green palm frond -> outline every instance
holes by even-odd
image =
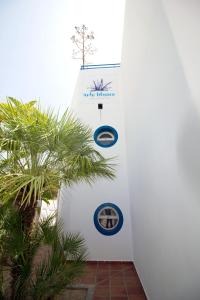
[[[34,216],[27,208],[35,209],[36,202],[41,199],[47,201],[55,197],[62,184],[69,185],[83,181],[91,183],[97,178],[114,179],[114,166],[111,159],[105,159],[93,146],[91,129],[83,124],[67,110],[61,118],[49,110],[43,113],[36,105],[36,101],[25,103],[9,97],[6,103],[0,103],[0,228],[0,258],[1,266],[5,265],[13,275],[12,289],[13,291],[12,298],[22,300],[29,296],[33,299],[46,299],[57,294],[70,284],[77,275],[83,273],[83,267],[86,256],[84,241],[79,235],[73,234],[63,235],[62,226],[60,222],[52,224],[53,216],[42,221],[30,231],[24,224],[28,220],[24,216],[28,211],[28,218]],[[39,250],[46,245],[50,250],[37,266],[33,264]],[[0,267],[0,299],[4,297],[4,292],[1,282],[3,272]]]
[[[16,280],[12,283],[12,299],[18,300],[29,299],[47,299],[56,295],[63,291],[67,285],[71,284],[73,280],[82,274],[84,269],[84,264],[86,257],[86,252],[85,243],[82,237],[77,234],[63,234],[62,225],[61,221],[53,224],[54,216],[50,216],[42,221],[36,226],[32,230],[31,234],[27,234],[23,229],[22,222],[20,216],[14,207],[6,206],[0,207],[0,251],[1,267],[6,264],[6,260],[2,261],[2,257],[10,258],[7,266],[13,275],[17,270],[17,275]],[[0,292],[2,294],[2,299],[5,295],[0,281]],[[0,268],[0,280],[2,273]],[[38,263],[38,256],[40,259]]]
[[[36,102],[23,103],[13,98],[8,98],[6,103],[0,103],[0,185],[1,201],[6,202],[21,197],[21,203],[23,204],[37,201],[39,199],[43,199],[47,200],[55,197],[62,183],[69,184],[76,183],[84,180],[90,183],[99,177],[104,177],[110,179],[114,179],[114,166],[111,159],[105,159],[99,152],[94,149],[93,144],[91,130],[88,126],[82,124],[71,112],[67,111],[60,118],[51,111],[42,112],[36,106]]]
[[[52,249],[49,253],[45,260],[40,263],[36,270],[36,280],[32,282],[31,295],[33,299],[47,299],[52,297],[63,291],[67,285],[71,284],[76,277],[82,275],[83,271],[85,256],[85,249],[83,246],[83,239],[76,235],[70,235],[65,236],[63,235],[61,240],[55,239],[52,245]],[[67,259],[67,256],[70,257],[70,260]],[[65,255],[67,251],[68,255]]]

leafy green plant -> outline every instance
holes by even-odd
[[[25,103],[9,97],[6,103],[0,103],[0,229],[0,299],[22,300],[27,299],[42,300],[51,299],[59,293],[83,271],[83,264],[85,257],[84,241],[79,235],[63,234],[62,227],[58,222],[52,226],[52,217],[33,226],[33,221],[38,201],[47,201],[56,197],[58,192],[62,185],[68,186],[81,181],[91,183],[98,177],[114,179],[114,171],[109,159],[105,159],[93,146],[90,128],[84,125],[70,113],[66,111],[60,118],[51,111],[43,112],[38,108],[35,101]]]
[[[66,288],[66,286],[71,284],[76,277],[83,273],[84,262],[86,257],[86,251],[83,238],[76,234],[63,234],[62,230],[62,226],[59,222],[52,224],[53,216],[39,222],[32,230],[31,235],[23,230],[22,219],[16,208],[4,206],[0,208],[0,258],[1,262],[0,277],[3,280],[0,280],[0,299],[6,299],[19,300],[28,299],[41,300],[52,299]]]
[[[0,186],[1,202],[4,204],[12,202],[18,207],[22,217],[22,225],[25,230],[30,231],[35,213],[37,201],[41,199],[45,201],[55,198],[62,184],[69,185],[83,181],[91,183],[97,178],[101,177],[110,179],[114,179],[114,174],[113,165],[98,152],[93,147],[90,128],[84,125],[70,113],[67,110],[60,118],[50,111],[46,112],[42,112],[36,105],[35,101],[30,102],[25,104],[13,98],[8,98],[6,103],[0,103]]]

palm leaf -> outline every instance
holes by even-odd
[[[46,299],[55,296],[64,290],[66,286],[72,283],[75,278],[83,273],[84,262],[86,257],[86,251],[84,241],[79,235],[68,234],[64,236],[61,222],[53,223],[54,216],[53,215],[43,220],[36,226],[35,226],[30,234],[22,230],[22,219],[14,207],[4,206],[0,208],[0,245],[4,245],[0,249],[0,258],[6,255],[10,260],[9,268],[13,275],[17,269],[17,278],[12,284],[12,299],[19,300],[30,298],[31,299]],[[1,290],[2,297],[5,297],[3,287]],[[44,252],[44,247],[49,251]],[[39,263],[35,263],[40,257]],[[2,274],[0,269],[0,275]]]
[[[82,124],[72,113],[67,110],[60,118],[51,111],[41,112],[35,105],[35,101],[24,103],[12,98],[8,98],[7,103],[0,103],[0,185],[1,201],[6,202],[21,198],[21,205],[29,204],[43,198],[47,201],[56,195],[62,183],[69,185],[81,181],[85,181],[90,183],[100,177],[104,177],[110,179],[114,179],[114,166],[110,159],[106,159],[97,151],[93,148],[93,144],[91,130],[88,126]]]

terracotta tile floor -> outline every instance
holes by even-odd
[[[134,266],[132,262],[101,262],[93,261],[91,262],[87,262],[85,274],[79,282],[83,284],[94,285],[94,293],[93,300],[145,300],[147,299],[137,274]]]

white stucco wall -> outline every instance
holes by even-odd
[[[200,271],[200,241],[199,237],[200,227],[200,129],[199,98],[200,88],[198,83],[200,68],[199,49],[199,38],[200,18],[199,1],[157,0],[127,0],[126,8],[122,62],[122,73],[121,82],[125,110],[128,152],[129,180],[131,195],[131,208],[135,264],[149,299],[154,300],[200,300],[200,287],[199,283]]]
[[[118,131],[119,138],[116,144],[108,148],[104,148],[97,146],[94,142],[94,147],[107,158],[116,158],[111,162],[115,164],[116,176],[115,180],[111,181],[105,179],[97,180],[90,186],[85,183],[75,185],[70,189],[63,189],[61,193],[61,198],[59,211],[64,223],[65,231],[76,232],[80,232],[85,238],[88,249],[88,260],[121,260],[130,261],[133,259],[131,238],[130,213],[129,201],[128,180],[124,128],[124,121],[122,112],[123,108],[119,91],[119,68],[111,68],[107,69],[101,68],[96,69],[79,71],[80,72],[73,98],[72,105],[72,109],[82,122],[86,123],[95,131],[99,126],[106,125],[114,127]],[[122,211],[124,218],[123,226],[119,232],[112,236],[105,236],[98,232],[93,223],[93,216],[97,207],[103,203],[109,202],[116,204]],[[87,91],[88,87],[92,85],[93,81],[99,80],[102,78],[105,83],[112,81],[112,90],[115,94],[115,97],[100,97],[96,98],[90,97],[84,97],[83,93]],[[98,109],[98,103],[103,103],[103,109],[100,117],[100,112]]]
[[[163,0],[164,7],[175,42],[181,61],[185,76],[190,87],[191,93],[196,105],[200,108],[200,101],[199,103],[200,95],[199,81],[200,75],[200,61],[199,57],[200,47],[200,0]]]

